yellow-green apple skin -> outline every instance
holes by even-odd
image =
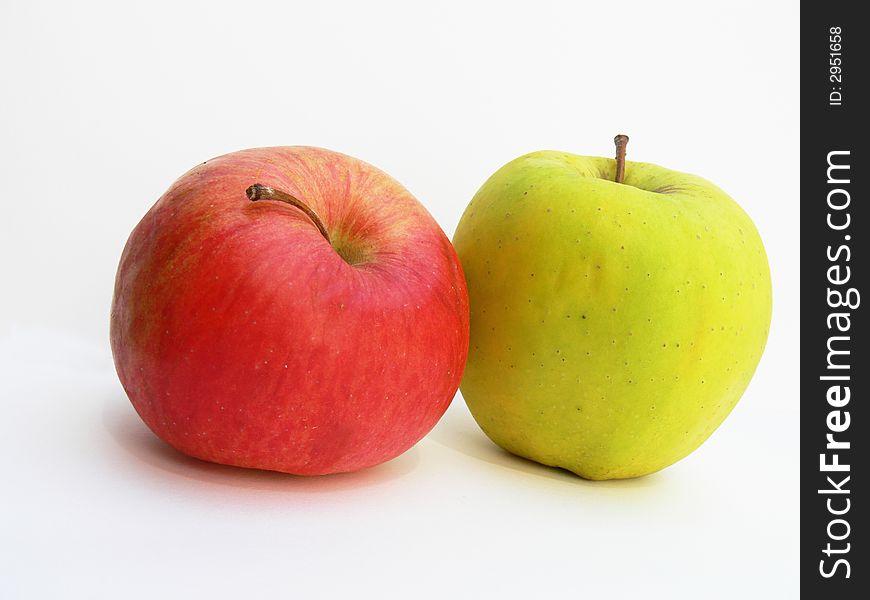
[[[703,178],[644,163],[626,162],[624,184],[614,183],[616,160],[542,150],[518,158],[498,170],[474,196],[459,224],[453,240],[467,278],[471,312],[471,345],[461,391],[475,420],[494,442],[509,452],[595,480],[637,477],[660,470],[688,455],[707,439],[733,409],[753,375],[767,340],[772,308],[770,272],[762,241],[750,218],[728,195]]]

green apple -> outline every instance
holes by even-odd
[[[771,284],[767,257],[760,237],[750,218],[728,195],[704,179],[651,164],[624,161],[624,136],[616,137],[622,151],[617,160],[551,151],[529,153],[508,163],[487,180],[468,205],[453,239],[467,278],[471,312],[471,345],[461,391],[478,425],[497,444],[512,453],[592,479],[632,478],[655,472],[685,457],[703,443],[728,415],[745,390],[763,353],[771,317]]]

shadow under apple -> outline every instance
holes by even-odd
[[[162,472],[201,482],[253,490],[279,492],[332,492],[381,484],[409,474],[419,463],[418,449],[412,448],[396,458],[383,464],[356,472],[308,477],[270,471],[244,468],[213,463],[190,457],[176,450],[161,440],[146,427],[125,398],[115,398],[108,401],[103,411],[102,420],[104,428],[117,445],[140,463]]]

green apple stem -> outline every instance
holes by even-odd
[[[251,202],[262,200],[274,200],[284,202],[302,210],[316,226],[324,238],[331,244],[331,240],[327,230],[323,222],[314,210],[304,203],[293,196],[283,191],[257,183],[247,188],[246,195]]]
[[[614,142],[616,146],[616,172],[615,181],[620,184],[624,182],[625,172],[625,165],[626,147],[629,140],[628,136],[624,134],[619,134],[614,137]]]

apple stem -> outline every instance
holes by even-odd
[[[315,225],[327,242],[331,243],[330,237],[324,224],[316,212],[304,203],[286,192],[279,190],[257,183],[247,188],[246,195],[251,202],[262,200],[277,200],[291,205],[303,211]]]
[[[626,147],[629,140],[628,136],[624,134],[619,134],[614,137],[614,142],[616,146],[616,172],[615,181],[620,184],[623,183],[625,175],[625,165]]]

